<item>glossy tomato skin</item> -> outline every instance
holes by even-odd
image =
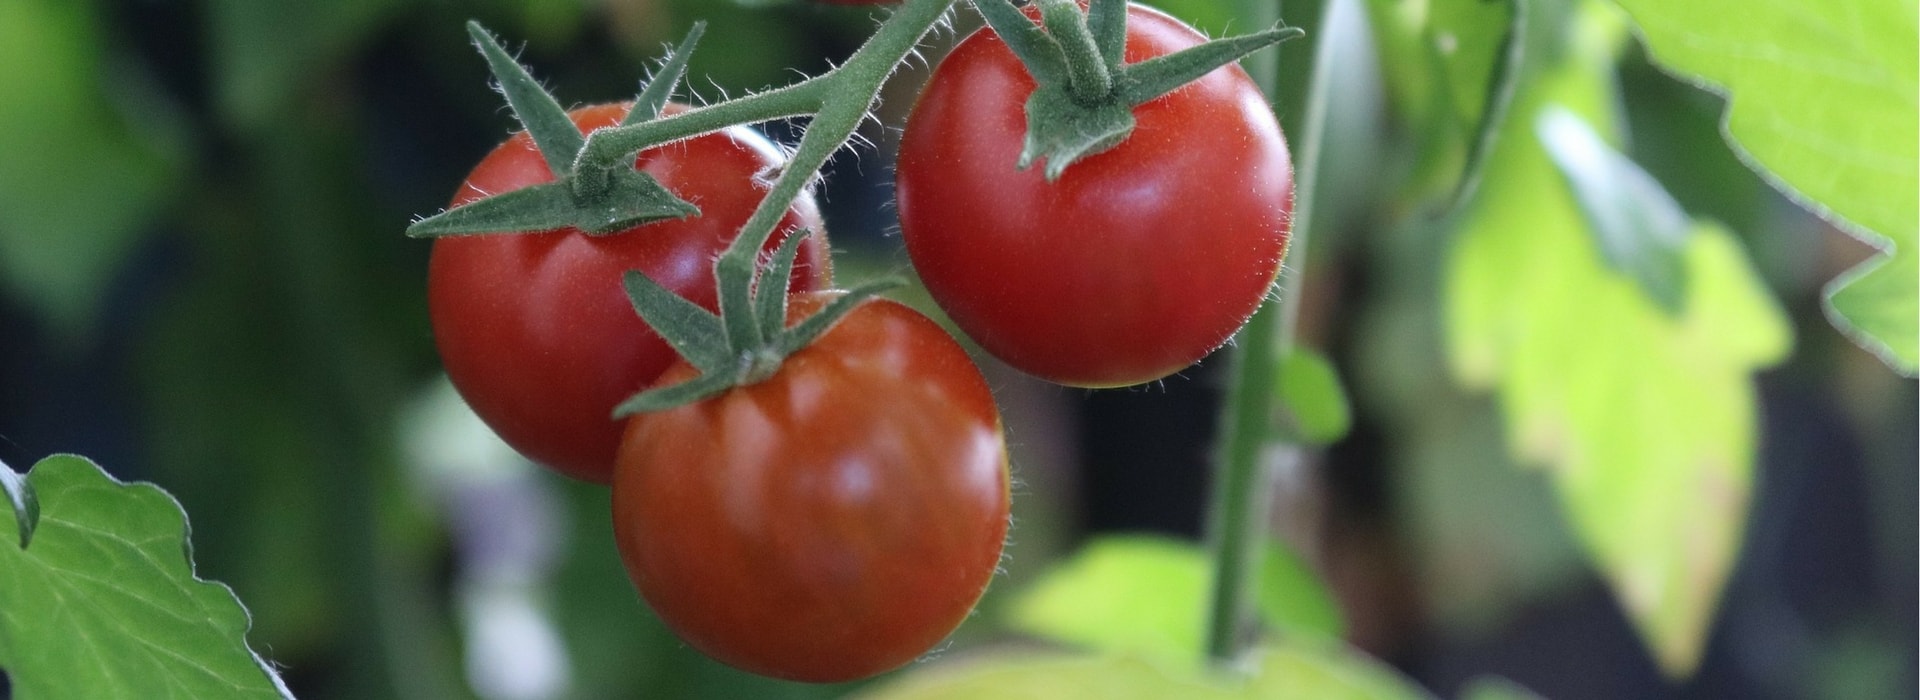
[[[1288,238],[1293,184],[1287,144],[1265,99],[1242,69],[1230,65],[1134,110],[1137,126],[1121,145],[1073,163],[1053,184],[1045,181],[1041,163],[1023,171],[1015,169],[1026,128],[1024,105],[1035,83],[997,36],[983,29],[962,41],[938,66],[907,120],[897,164],[897,198],[905,245],[916,270],[938,304],[980,346],[1017,369],[1057,383],[1086,387],[1124,386],[1158,379],[1189,366],[1227,341],[1259,305],[1278,271]],[[1134,63],[1203,42],[1203,36],[1171,17],[1137,5],[1129,5],[1125,62]]]
[[[835,682],[867,677],[904,665],[936,645],[963,620],[980,597],[997,566],[1008,522],[1008,470],[1000,421],[988,388],[964,351],[932,321],[893,301],[865,302],[813,345],[789,357],[774,377],[683,408],[636,416],[629,422],[614,481],[613,514],[616,541],[628,572],[657,614],[688,644],[725,663],[763,675],[810,682]],[[798,297],[790,320],[812,313],[827,296]],[[693,369],[680,362],[660,380],[665,384],[693,376]]]
[[[610,416],[617,403],[652,383],[678,356],[632,310],[621,281],[626,270],[638,269],[674,292],[713,310],[718,305],[710,264],[735,236],[767,189],[761,175],[783,161],[778,151],[762,137],[741,127],[642,152],[637,159],[643,170],[702,211],[698,217],[657,222],[608,236],[594,237],[572,229],[527,234],[450,237],[435,240],[429,268],[429,305],[435,340],[448,375],[470,406],[500,437],[530,459],[581,480],[608,484],[624,424]],[[455,206],[494,194],[553,180],[552,173],[526,133],[522,131],[488,155],[472,172],[452,201]],[[815,233],[801,251],[789,288],[798,292],[828,285],[825,236],[815,202],[804,193],[784,216],[769,249],[788,231],[806,228]],[[624,103],[574,109],[570,114],[582,131],[617,125],[629,108]]]

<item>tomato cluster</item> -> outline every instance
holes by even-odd
[[[637,589],[665,623],[691,645],[726,663],[769,676],[815,682],[851,680],[897,668],[932,648],[969,614],[997,569],[1009,519],[1009,471],[1002,427],[992,394],[966,352],[941,327],[900,303],[832,290],[820,215],[804,192],[790,201],[775,228],[744,231],[784,158],[762,138],[740,125],[639,151],[633,162],[651,181],[595,158],[624,156],[573,140],[560,111],[492,40],[471,26],[515,107],[548,110],[528,120],[541,140],[519,133],[482,160],[453,200],[472,220],[533,201],[583,218],[529,218],[594,225],[493,236],[449,226],[435,243],[427,284],[435,338],[450,378],[478,415],[518,451],[560,473],[611,486],[617,550]],[[1031,172],[1022,143],[1036,80],[994,32],[983,30],[965,39],[939,65],[907,121],[898,159],[898,201],[907,252],[934,299],[983,349],[1022,371],[1062,384],[1103,388],[1152,381],[1188,366],[1226,341],[1262,301],[1285,251],[1292,184],[1286,142],[1258,90],[1238,67],[1196,70],[1151,91],[1110,93],[1129,134]],[[1125,35],[1109,32],[1107,54],[1134,64],[1204,43],[1200,34],[1164,14],[1129,5]],[[600,218],[615,177],[657,184],[700,214],[606,233],[638,218]],[[581,133],[626,125],[627,103],[577,109],[565,115]],[[578,149],[571,162],[539,149],[562,142]],[[1126,90],[1155,81],[1145,68],[1133,76]],[[997,19],[1022,22],[1010,5]]]
[[[738,127],[640,152],[637,167],[701,209],[701,216],[655,223],[600,237],[572,229],[520,234],[437,238],[428,272],[428,301],[435,340],[447,373],[473,410],[505,441],[532,460],[578,479],[609,484],[622,427],[610,417],[618,402],[651,385],[678,356],[635,313],[620,284],[623,273],[636,268],[683,297],[714,310],[718,301],[710,262],[732,242],[765,191],[760,174],[780,165],[784,158],[770,142],[750,129]],[[555,179],[527,132],[519,132],[484,158],[460,187],[453,206]],[[791,205],[781,224],[782,231],[813,230],[789,283],[794,292],[825,288],[829,279],[824,231],[815,202],[804,194]],[[618,124],[632,106],[622,102],[574,109],[568,114],[583,133]],[[685,109],[670,104],[666,114]]]

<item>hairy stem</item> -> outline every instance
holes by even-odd
[[[1322,51],[1316,51],[1313,73],[1295,177],[1296,195],[1287,263],[1280,273],[1278,302],[1264,304],[1243,329],[1229,359],[1230,382],[1224,401],[1214,460],[1215,481],[1209,509],[1211,534],[1216,548],[1215,572],[1206,639],[1208,656],[1219,663],[1231,663],[1245,651],[1268,517],[1273,501],[1273,476],[1277,468],[1303,458],[1305,452],[1292,433],[1290,420],[1275,421],[1276,374],[1280,358],[1292,348],[1302,294],[1303,276],[1326,111],[1329,69]],[[1265,50],[1246,59],[1243,66],[1270,97],[1278,92],[1276,54]],[[1240,23],[1268,27],[1278,21],[1279,3],[1260,0],[1242,0],[1238,6]]]

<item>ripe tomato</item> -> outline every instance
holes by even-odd
[[[577,479],[609,483],[623,424],[610,416],[617,403],[653,382],[678,356],[637,316],[624,293],[622,273],[636,268],[671,290],[710,309],[718,307],[711,263],[735,236],[765,192],[762,174],[783,160],[770,142],[743,126],[642,152],[636,162],[670,191],[701,208],[701,216],[652,223],[609,236],[593,237],[571,228],[539,233],[438,238],[434,243],[429,272],[429,306],[435,339],[447,373],[473,410],[508,443],[529,458]],[[494,194],[553,180],[552,173],[526,133],[521,131],[480,161],[452,201],[456,206]],[[802,249],[789,286],[795,291],[827,287],[828,263],[820,217],[812,198],[803,194],[784,216],[779,232],[808,228],[816,233]],[[583,132],[618,124],[630,105],[610,104],[574,109],[569,115]],[[672,104],[669,113],[686,109]]]
[[[1226,342],[1260,304],[1277,272],[1288,238],[1293,182],[1286,143],[1266,99],[1238,66],[1227,66],[1135,109],[1136,128],[1118,147],[1074,162],[1055,183],[1045,181],[1041,165],[1015,170],[1026,128],[1024,104],[1036,84],[998,36],[984,29],[966,38],[941,61],[908,118],[897,163],[897,198],[905,244],[914,267],[937,303],[980,346],[1017,369],[1057,383],[1088,387],[1124,386],[1158,379],[1188,366]],[[1131,4],[1127,9],[1126,63],[1134,63],[1204,42],[1201,34],[1159,11]]]
[[[1008,469],[1000,420],[988,388],[964,351],[935,323],[899,303],[877,299],[861,305],[813,344],[787,358],[774,377],[700,402],[631,419],[621,448],[613,487],[613,522],[619,550],[632,580],[659,616],[687,643],[725,663],[763,675],[813,682],[843,681],[874,675],[905,664],[937,644],[968,615],[998,565],[1009,514]],[[831,297],[824,293],[796,297],[789,322],[810,314]],[[661,384],[691,378],[695,371],[683,361],[667,371]]]

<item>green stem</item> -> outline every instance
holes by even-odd
[[[1217,662],[1232,663],[1246,648],[1253,598],[1273,495],[1273,475],[1278,467],[1301,459],[1305,452],[1292,433],[1291,420],[1281,420],[1274,430],[1277,362],[1292,348],[1299,310],[1326,109],[1330,64],[1325,60],[1326,20],[1330,13],[1322,13],[1321,50],[1317,50],[1300,148],[1299,166],[1295,172],[1296,197],[1287,263],[1280,273],[1278,302],[1262,305],[1241,332],[1229,360],[1230,383],[1224,401],[1215,456],[1215,483],[1209,510],[1211,531],[1216,547],[1215,576],[1208,621],[1207,654]],[[1270,97],[1277,93],[1277,69],[1273,52],[1250,55],[1244,66]],[[1278,21],[1279,3],[1262,0],[1243,0],[1239,6],[1239,22],[1267,27]]]
[[[1044,23],[1064,54],[1069,75],[1068,88],[1074,99],[1085,104],[1097,104],[1112,92],[1113,78],[1108,69],[1110,59],[1102,54],[1085,16],[1075,0],[1039,0],[1038,4]],[[1124,39],[1124,13],[1122,13],[1120,34]],[[1119,59],[1111,59],[1114,65],[1119,65]]]
[[[956,0],[907,0],[846,63],[827,73],[796,85],[796,89],[814,83],[825,87],[812,88],[841,99],[824,99],[796,150],[757,209],[723,256],[757,257],[788,207],[834,152],[849,139],[878,96],[879,89],[898,64],[951,7]],[[865,96],[858,99],[847,99],[854,95]]]

